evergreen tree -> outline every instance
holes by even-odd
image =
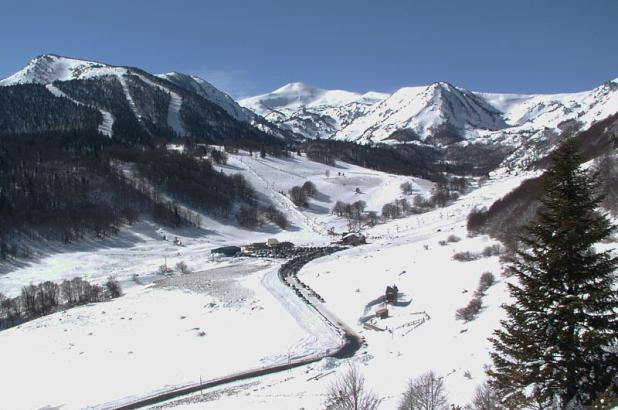
[[[618,357],[615,348],[618,337],[618,297],[613,289],[618,259],[607,252],[596,252],[594,245],[610,236],[615,227],[597,210],[601,201],[595,176],[582,169],[575,139],[568,139],[558,149],[553,158],[553,164],[544,177],[544,193],[536,220],[528,225],[521,239],[526,249],[518,252],[507,268],[518,281],[508,286],[515,303],[505,306],[507,317],[492,338],[494,368],[488,372],[492,384],[509,408],[531,407],[536,408],[567,407],[567,403],[590,403],[598,392],[610,383],[618,368]]]

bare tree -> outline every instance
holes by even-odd
[[[317,193],[317,189],[314,183],[310,181],[306,181],[302,186],[301,188],[305,194],[309,197],[314,197]]]
[[[55,282],[47,281],[42,283],[37,286],[37,309],[42,313],[47,313],[59,305],[60,299],[60,288]]]
[[[327,393],[326,408],[329,410],[373,410],[377,409],[382,399],[366,388],[364,377],[360,374],[355,366],[351,365],[347,371],[330,386]]]
[[[192,272],[191,271],[188,267],[186,263],[183,261],[179,261],[181,262],[176,263],[175,268],[177,271],[183,274],[187,274]]]
[[[113,276],[109,276],[107,280],[104,285],[107,290],[108,293],[111,298],[118,298],[116,297],[122,296],[122,291],[121,287],[119,283]]]
[[[408,388],[404,393],[399,406],[399,410],[446,410],[449,406],[444,391],[443,379],[435,375],[433,370],[410,381]]]
[[[28,316],[37,315],[37,304],[36,298],[37,288],[33,284],[27,285],[29,286],[22,287],[21,294],[21,300],[24,313]]]
[[[65,300],[68,305],[73,305],[77,303],[78,302],[78,298],[73,286],[72,282],[67,280],[64,280],[61,284],[61,292],[62,296]]]
[[[304,207],[308,207],[308,196],[303,187],[295,186],[290,189],[288,193],[291,201],[297,206]]]
[[[488,383],[484,383],[476,388],[472,404],[474,410],[498,410],[502,409],[498,397],[495,392]]]
[[[408,181],[405,182],[400,185],[400,187],[403,194],[409,195],[413,193],[414,191],[413,185]]]

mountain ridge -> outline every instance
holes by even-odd
[[[19,71],[0,81],[0,91],[29,84],[42,86],[56,98],[65,98],[77,105],[98,111],[102,117],[97,130],[110,138],[116,133],[131,134],[130,138],[147,139],[157,137],[172,138],[176,136],[190,136],[218,140],[241,137],[258,141],[273,138],[281,140],[291,136],[237,104],[233,99],[204,80],[194,76],[183,75],[182,80],[190,79],[198,85],[191,88],[178,79],[181,74],[156,76],[138,68],[112,65],[99,62],[50,54],[45,54],[33,58]],[[55,118],[66,114],[62,111],[54,112],[54,106],[47,101],[48,109]],[[5,121],[9,125],[5,131],[11,132],[11,114],[7,113]],[[15,104],[19,105],[21,100],[16,100]],[[34,124],[32,129],[39,129]],[[23,94],[22,99],[29,97]]]
[[[618,111],[617,93],[618,79],[613,79],[591,90],[572,93],[540,94],[497,93],[471,91],[444,81],[436,82],[425,86],[403,87],[390,94],[384,93],[374,93],[376,98],[358,107],[360,99],[352,101],[338,101],[334,99],[326,104],[302,103],[302,93],[312,95],[304,83],[290,83],[272,92],[238,100],[239,104],[258,112],[279,126],[293,129],[308,138],[332,139],[365,143],[386,142],[407,142],[411,139],[426,142],[438,139],[438,143],[450,143],[463,140],[500,139],[495,135],[502,133],[505,140],[513,133],[525,134],[538,133],[548,128],[556,132],[561,131],[558,124],[568,122],[576,122],[583,117],[582,127],[587,127]],[[287,92],[286,98],[269,113],[265,114],[264,106],[282,92]],[[340,93],[354,94],[358,98],[361,94],[343,90],[334,90]],[[322,96],[330,90],[314,88]],[[298,84],[304,86],[295,98],[294,91],[300,88]],[[596,114],[590,112],[598,106]]]

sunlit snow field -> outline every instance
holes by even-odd
[[[65,408],[115,404],[173,386],[226,376],[236,372],[313,355],[340,345],[340,336],[278,280],[276,273],[280,260],[212,258],[209,249],[226,244],[244,244],[272,237],[302,245],[324,245],[335,239],[325,233],[331,227],[344,232],[347,222],[329,213],[336,201],[366,200],[369,210],[381,211],[382,205],[402,196],[400,183],[411,181],[417,193],[428,196],[433,184],[420,179],[395,176],[340,163],[334,168],[296,157],[289,159],[258,159],[243,153],[231,157],[223,172],[242,172],[255,188],[286,213],[293,226],[281,233],[267,227],[261,232],[251,232],[205,217],[202,229],[163,230],[147,221],[138,222],[135,228],[100,243],[74,245],[59,253],[42,249],[40,258],[28,266],[8,267],[0,279],[0,292],[15,296],[28,283],[82,276],[98,282],[113,274],[122,282],[126,295],[114,300],[67,310],[0,332],[0,362],[15,371],[0,376],[3,393],[0,402],[15,408],[58,406]],[[351,362],[356,363],[375,392],[385,399],[383,408],[395,408],[408,379],[431,369],[444,377],[451,402],[467,404],[476,386],[484,380],[483,366],[489,362],[487,339],[500,317],[499,305],[507,299],[498,256],[460,263],[451,258],[455,251],[478,252],[495,242],[485,237],[466,237],[465,218],[474,205],[487,205],[516,186],[525,176],[496,175],[490,182],[443,209],[395,220],[368,230],[368,244],[313,261],[303,268],[299,276],[325,298],[325,306],[368,342],[351,360],[326,359],[297,369],[229,385],[187,397],[167,405],[199,406],[206,400],[209,408],[320,408],[327,385]],[[385,286],[395,284],[412,300],[408,306],[391,308],[390,317],[374,324],[385,331],[369,330],[359,322],[366,304],[384,293]],[[485,270],[494,273],[498,281],[486,294],[480,316],[468,325],[455,320],[455,310],[466,305]],[[307,210],[296,209],[281,192],[308,180],[315,183],[320,193]],[[194,273],[166,279],[155,273],[161,264],[172,266],[183,260]],[[441,247],[438,242],[456,234],[462,240]],[[429,318],[413,330],[409,325],[422,315]],[[177,236],[183,246],[173,245],[173,237]]]

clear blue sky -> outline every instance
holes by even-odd
[[[6,77],[23,66],[31,58],[39,54],[53,53],[123,65],[137,66],[155,73],[175,70],[200,75],[236,97],[270,91],[288,82],[301,81],[315,86],[363,91],[392,91],[403,86],[427,84],[436,81],[447,81],[473,90],[505,92],[562,92],[589,89],[618,76],[618,0],[485,0],[422,1],[366,0],[241,0],[211,1],[107,0],[103,1],[69,0],[2,0],[0,15],[0,77]]]

